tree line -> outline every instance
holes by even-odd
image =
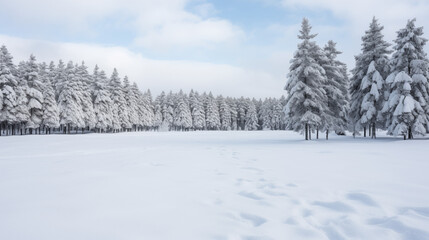
[[[285,103],[285,97],[277,98],[257,99],[215,96],[211,93],[201,93],[191,90],[188,95],[182,91],[175,93],[171,92],[167,93],[163,92],[153,99],[150,90],[144,92],[140,91],[136,83],[131,83],[126,75],[122,80],[115,68],[109,78],[97,65],[90,74],[85,63],[75,64],[71,61],[66,64],[60,60],[58,64],[37,63],[33,55],[26,61],[22,61],[17,66],[13,63],[13,59],[6,46],[1,46],[0,54],[0,135],[12,135],[61,133],[112,132],[160,130],[169,131],[211,130],[256,130],[267,129],[276,130],[285,129],[283,107]]]
[[[386,130],[389,135],[401,136],[405,139],[411,139],[416,135],[424,135],[429,132],[429,62],[423,48],[428,40],[423,37],[423,27],[415,27],[415,19],[409,20],[404,28],[397,31],[397,37],[394,41],[393,50],[389,49],[391,44],[385,41],[382,32],[383,28],[374,17],[362,39],[361,53],[355,57],[355,66],[352,70],[349,80],[345,64],[336,59],[341,52],[336,49],[336,44],[330,40],[323,49],[312,39],[318,34],[312,34],[310,25],[307,19],[303,19],[302,26],[298,38],[302,40],[291,62],[287,83],[284,89],[288,92],[285,107],[286,128],[304,133],[306,141],[310,139],[313,132],[318,139],[319,131],[325,131],[327,140],[330,132],[342,133],[347,130],[352,131],[354,136],[363,131],[363,135],[376,138],[377,129]]]

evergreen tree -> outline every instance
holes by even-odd
[[[43,112],[43,95],[42,93],[44,88],[42,83],[39,78],[38,71],[39,73],[39,68],[36,62],[36,58],[32,55],[31,55],[28,61],[25,63],[23,71],[22,76],[28,85],[27,92],[26,90],[28,101],[28,105],[30,117],[26,125],[26,129],[30,129],[30,133],[32,133],[32,130],[39,128],[42,122]]]
[[[219,96],[217,100],[218,101],[219,109],[220,120],[221,124],[220,129],[223,130],[230,130],[231,126],[231,112],[230,108],[225,99],[223,96]]]
[[[174,126],[175,126],[177,130],[189,130],[192,126],[192,119],[191,112],[189,106],[189,102],[186,95],[180,89],[180,91],[177,97],[177,106],[175,109],[174,122]]]
[[[385,104],[382,111],[387,117],[388,134],[395,135],[402,135],[406,138],[412,139],[414,134],[421,135],[425,135],[429,129],[429,94],[428,72],[429,62],[423,48],[428,40],[423,37],[423,27],[415,27],[415,19],[409,20],[405,28],[398,31],[391,63],[392,67],[391,72],[386,81],[389,86],[390,92],[388,100]]]
[[[326,137],[328,140],[328,134],[331,129],[338,133],[344,133],[347,127],[348,107],[349,101],[348,90],[349,86],[348,77],[346,74],[346,65],[343,63],[337,60],[337,55],[342,53],[336,49],[336,43],[330,40],[324,49],[327,61],[323,63],[323,67],[325,70],[327,81],[324,87],[328,100],[328,109],[325,113],[325,121],[324,128],[326,131]]]
[[[207,97],[206,115],[206,125],[208,130],[219,130],[220,126],[219,109],[216,101],[211,92],[210,92]]]
[[[83,128],[85,125],[84,114],[83,109],[81,105],[82,94],[79,77],[77,76],[75,67],[71,61],[70,61],[64,70],[64,83],[61,87],[61,91],[58,97],[58,104],[60,115],[60,124],[63,126],[64,132],[70,133],[70,132],[74,127],[77,133],[77,128]]]
[[[195,93],[191,90],[189,98],[190,104],[190,108],[192,117],[193,127],[194,130],[201,130],[205,129],[205,114],[204,105],[200,98],[198,92],[195,92]]]
[[[349,115],[354,134],[358,133],[363,127],[364,131],[364,136],[366,136],[366,129],[370,126],[375,135],[377,117],[381,123],[380,127],[383,127],[384,120],[379,113],[384,102],[385,80],[388,70],[388,55],[392,52],[387,48],[391,45],[383,40],[383,35],[381,32],[383,28],[374,17],[369,27],[362,39],[362,53],[355,57],[356,65],[352,72],[350,91],[351,98],[350,103],[350,113]]]
[[[106,75],[104,71],[100,71],[97,65],[94,70],[93,76],[94,88],[94,98],[93,102],[95,119],[95,127],[98,132],[105,132],[112,128],[113,124],[112,107],[112,101],[108,86],[108,81]]]
[[[127,76],[125,76],[124,79],[124,96],[126,103],[128,115],[129,119],[128,120],[130,124],[128,127],[130,128],[134,127],[136,128],[140,123],[140,119],[138,113],[138,97],[137,92],[133,91],[132,86],[129,81]]]
[[[76,77],[78,78],[80,87],[80,92],[81,100],[80,98],[83,114],[83,118],[85,123],[85,127],[89,130],[95,127],[95,115],[93,105],[91,88],[90,87],[92,83],[92,78],[88,72],[87,67],[86,67],[84,62],[83,61],[81,65],[76,67]]]
[[[2,46],[0,52],[0,124],[3,122],[12,127],[17,121],[17,106],[18,104],[16,91],[18,87],[18,82],[16,78],[13,74],[15,68],[12,62],[12,58],[5,46]]]
[[[50,133],[52,128],[56,128],[59,127],[59,112],[57,103],[55,99],[55,93],[50,80],[49,72],[47,72],[46,63],[40,64],[39,75],[44,87],[42,94],[44,99],[43,102],[43,107],[42,124],[45,129],[46,133]]]
[[[118,75],[116,68],[115,68],[110,79],[109,86],[111,95],[112,103],[112,113],[113,119],[112,127],[115,132],[124,128],[130,128],[130,124],[128,114],[126,110],[126,101],[124,97],[124,93],[121,81]]]
[[[326,77],[324,69],[319,63],[324,57],[324,53],[314,41],[310,41],[317,35],[310,34],[311,28],[307,19],[304,18],[299,37],[303,41],[298,45],[298,49],[291,61],[290,71],[285,89],[288,93],[287,102],[285,108],[285,112],[287,119],[287,124],[289,128],[295,131],[304,131],[306,140],[311,139],[310,128],[321,126],[323,122],[322,116],[327,110],[327,100],[326,93],[322,85],[326,83]]]
[[[257,130],[258,126],[258,119],[256,107],[254,103],[254,102],[249,99],[246,99],[247,110],[246,114],[245,129],[248,130]]]

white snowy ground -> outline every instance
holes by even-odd
[[[0,137],[0,239],[9,240],[104,240],[163,239],[167,240],[236,239],[250,240],[275,239],[321,239],[340,240],[344,239],[375,240],[384,239],[429,240],[429,140],[420,139],[411,141],[389,138],[369,139],[346,137],[333,137],[328,141],[323,140],[303,141],[300,135],[284,131],[269,132],[177,132],[35,136]]]

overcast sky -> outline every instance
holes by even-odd
[[[229,96],[278,97],[283,94],[290,60],[298,43],[297,36],[302,18],[307,17],[313,27],[313,32],[319,34],[316,39],[321,47],[332,38],[342,53],[340,59],[348,64],[349,69],[353,68],[354,58],[360,51],[361,37],[374,16],[385,26],[384,33],[387,41],[391,42],[396,36],[396,31],[405,26],[407,19],[417,17],[417,26],[423,26],[429,34],[429,0],[363,0],[357,1],[335,0],[129,0],[15,0],[2,2],[0,9],[0,44],[5,44],[13,55],[15,62],[26,60],[32,52],[39,61],[59,60],[79,62],[84,60],[91,70],[97,64],[110,75],[115,66],[121,76],[128,75],[131,81],[136,81],[142,90],[150,88],[155,95],[162,90],[188,90],[208,91]]]

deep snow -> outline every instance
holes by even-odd
[[[296,133],[280,131],[252,132],[149,132],[137,133],[0,137],[1,154],[0,159],[0,239],[64,240],[109,239],[199,239],[244,239],[248,240],[263,239],[401,239],[412,240],[429,239],[429,140],[419,139],[408,141],[386,137],[375,140],[359,138],[333,136],[329,141],[322,140],[305,141]]]

